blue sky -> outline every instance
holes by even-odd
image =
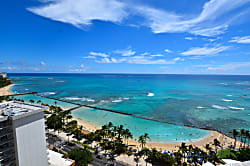
[[[9,0],[0,2],[1,13],[0,32],[0,71],[13,72],[61,72],[84,73],[148,73],[171,74],[250,74],[250,0],[182,0],[178,1],[170,0],[166,1],[160,0],[69,0]]]

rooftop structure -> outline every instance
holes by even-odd
[[[50,150],[48,150],[49,164],[52,166],[73,166],[75,164],[74,160],[68,159],[63,158],[63,154],[61,154],[57,152]]]
[[[1,73],[0,74],[0,78],[6,78],[7,77],[7,73],[3,72]]]
[[[0,166],[3,165],[31,166],[48,166],[48,160],[46,148],[45,127],[44,112],[42,112],[48,108],[38,105],[32,104],[15,101],[0,103]]]

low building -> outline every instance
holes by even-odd
[[[38,105],[32,104],[15,101],[0,103],[0,166],[4,165],[29,166],[48,166],[48,160],[46,144],[45,130],[45,126],[44,111],[48,108]]]
[[[2,72],[1,74],[0,72],[0,78],[7,78],[7,73],[6,72]]]
[[[75,161],[70,159],[67,159],[63,157],[63,154],[50,150],[48,150],[49,165],[52,166],[73,166],[75,165]]]

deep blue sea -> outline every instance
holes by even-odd
[[[182,124],[187,124],[202,127],[207,127],[222,131],[227,134],[233,129],[240,129],[242,128],[250,130],[250,76],[203,75],[155,75],[123,74],[8,74],[16,85],[12,90],[14,92],[22,92],[37,91],[40,95],[52,97],[76,103],[87,104],[133,114],[144,117],[148,117],[157,120],[179,124],[174,125],[136,118],[98,110],[83,108],[73,111],[73,116],[77,117],[96,125],[100,126],[111,121],[116,124],[122,124],[129,128],[136,137],[146,132],[151,136],[152,141],[163,142],[171,142],[186,141],[200,139],[209,134],[207,131],[193,128],[183,127]],[[21,96],[19,97],[29,101],[30,98],[41,99],[44,103],[53,104],[53,100],[47,99],[32,95]],[[68,108],[73,107],[75,105],[58,102],[59,105]]]

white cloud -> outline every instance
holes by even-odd
[[[151,53],[147,52],[145,52],[141,54],[142,56],[149,55]]]
[[[203,5],[203,9],[200,14],[196,16],[190,17],[190,15],[179,15],[175,13],[144,6],[145,7],[136,7],[137,11],[144,16],[147,21],[147,25],[151,28],[154,33],[165,33],[184,32],[188,32],[192,34],[206,36],[215,36],[224,33],[228,26],[232,21],[229,13],[233,10],[240,7],[249,2],[249,0],[211,0]],[[227,15],[227,19],[220,19]]]
[[[96,60],[95,62],[100,63],[121,63],[127,60],[124,58],[119,59],[113,58],[104,58],[100,60]]]
[[[46,66],[46,63],[42,61],[39,63],[43,66]]]
[[[179,57],[177,57],[172,60],[176,61],[184,61],[184,59]]]
[[[117,0],[73,0],[75,1],[69,0],[54,0],[53,3],[46,3],[45,1],[45,5],[37,7],[28,8],[28,10],[38,15],[49,18],[53,20],[71,24],[79,28],[83,25],[88,25],[92,24],[92,21],[95,20],[108,21],[117,23],[122,22],[123,19],[127,17],[128,13],[125,10],[126,5],[122,2]]]
[[[97,57],[95,56],[89,56],[91,55],[83,57],[81,58],[88,59],[95,59]]]
[[[136,64],[176,64],[177,61],[181,60],[181,58],[175,58],[171,60],[160,59],[154,60],[156,59],[152,59],[152,57],[146,58],[148,57],[139,56],[135,57],[132,57],[126,61],[129,63]]]
[[[228,41],[231,42],[232,42],[244,44],[250,44],[250,36],[245,36],[243,37],[233,37],[232,40]]]
[[[186,40],[193,40],[195,38],[191,37],[185,37]]]
[[[165,55],[159,54],[153,54],[149,56],[156,57],[161,57]]]
[[[168,49],[163,50],[168,53],[171,53],[172,51]]]
[[[94,52],[90,52],[89,54],[93,56],[99,56],[105,58],[109,57],[109,55],[104,53]]]
[[[214,66],[208,67],[207,70],[220,71],[228,71],[243,67],[250,67],[250,62],[235,62],[237,63],[226,64]]]
[[[194,55],[215,55],[228,49],[230,47],[225,46],[221,46],[219,47],[214,47],[210,48],[206,47],[194,47],[190,49],[187,51],[180,53],[185,56]]]
[[[193,65],[194,67],[205,68],[211,66],[206,64],[204,65]]]
[[[245,14],[243,13],[239,14],[235,14],[235,9],[239,8],[249,2],[249,0],[210,0],[204,4],[200,14],[196,15],[182,14],[177,14],[173,12],[158,9],[148,6],[138,5],[130,1],[110,0],[73,0],[52,0],[40,0],[45,4],[41,6],[28,8],[28,10],[36,14],[53,20],[71,24],[81,29],[83,24],[84,26],[92,24],[93,20],[109,21],[115,23],[122,23],[129,16],[143,17],[145,21],[142,23],[138,23],[130,20],[126,21],[128,26],[132,25],[137,27],[141,25],[150,27],[154,33],[169,33],[186,32],[197,35],[208,36],[215,36],[224,33],[228,26],[233,22],[232,20]],[[229,11],[234,11],[233,16]],[[241,12],[240,10],[236,12]]]
[[[10,71],[18,69],[16,67],[8,66],[4,66],[6,67],[1,67],[0,69],[3,70],[9,70]]]
[[[84,64],[81,64],[80,67],[76,68],[74,68],[71,66],[69,66],[70,70],[68,71],[73,72],[84,72],[88,69],[87,68]]]
[[[117,50],[113,52],[116,54],[121,54],[123,56],[130,56],[135,55],[136,51],[133,51],[133,50],[129,48],[130,49],[121,50]]]

